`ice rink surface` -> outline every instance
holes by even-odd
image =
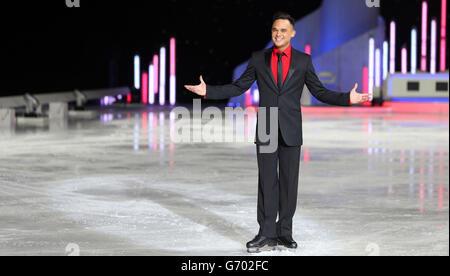
[[[0,129],[0,255],[248,255],[244,244],[254,237],[258,230],[256,219],[257,171],[255,144],[251,143],[173,143],[170,138],[174,122],[169,109],[134,107],[108,107],[100,110],[101,114],[94,120],[71,120],[68,124],[45,127],[17,127],[13,130]],[[449,255],[449,113],[349,112],[352,108],[324,109],[303,113],[304,144],[302,148],[298,203],[294,223],[294,236],[300,247],[294,252],[278,249],[261,255]]]

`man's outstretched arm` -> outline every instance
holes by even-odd
[[[359,104],[365,102],[369,100],[369,94],[361,94],[356,91],[358,84],[356,83],[354,87],[350,92],[346,93],[337,92],[326,89],[321,82],[317,76],[314,68],[312,63],[312,59],[313,58],[309,57],[308,62],[308,66],[306,72],[306,77],[305,82],[307,86],[310,91],[316,98],[322,102],[333,105],[342,106],[348,106],[354,104]]]
[[[240,77],[240,78],[231,84],[217,86],[211,85],[207,85],[203,80],[202,76],[200,76],[200,84],[195,86],[191,85],[185,85],[185,88],[192,92],[205,97],[205,99],[213,99],[217,100],[222,99],[226,99],[238,96],[245,92],[252,86],[256,79],[256,72],[255,68],[253,64],[253,58],[251,58],[245,71]]]

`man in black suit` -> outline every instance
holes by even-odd
[[[266,108],[268,114],[274,109],[267,109],[274,106],[278,116],[277,146],[275,151],[267,153],[261,149],[268,144],[266,140],[260,138],[258,130],[255,140],[257,150],[258,172],[258,205],[257,218],[260,228],[258,235],[251,241],[247,243],[248,252],[257,252],[263,248],[271,248],[279,244],[291,249],[297,248],[297,244],[292,237],[292,221],[296,209],[301,148],[303,144],[302,135],[302,118],[300,100],[305,83],[310,91],[318,100],[331,105],[348,106],[365,102],[369,100],[369,95],[356,93],[357,85],[349,92],[336,92],[326,89],[322,84],[316,74],[312,62],[311,56],[298,51],[291,47],[290,40],[296,35],[294,18],[285,13],[276,13],[273,19],[272,30],[272,39],[274,46],[269,49],[253,53],[245,72],[234,83],[221,86],[206,85],[201,75],[199,85],[194,86],[190,85],[184,86],[189,90],[208,99],[225,99],[241,95],[249,89],[256,79],[259,88],[260,96],[259,109]],[[270,130],[270,114],[263,120],[258,115],[257,129],[265,123],[265,130]],[[270,133],[271,140],[274,133]]]

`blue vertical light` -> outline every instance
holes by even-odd
[[[369,76],[369,83],[368,81],[369,86],[369,90],[368,92],[371,98],[373,97],[374,87],[374,81],[375,65],[374,60],[375,62],[375,42],[374,38],[370,38],[369,41],[369,58],[368,62]]]
[[[416,74],[417,72],[417,31],[414,27],[411,31],[411,72],[412,74]]]
[[[135,55],[134,58],[134,86],[136,89],[140,89],[140,57],[137,55]]]
[[[386,79],[388,75],[389,69],[389,45],[387,41],[384,41],[383,46],[383,80],[387,80]]]
[[[159,77],[160,75],[159,88],[159,104],[161,105],[165,105],[166,87],[166,48],[161,46],[160,51],[160,70]]]

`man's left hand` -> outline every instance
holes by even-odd
[[[352,105],[356,104],[360,104],[366,102],[370,99],[370,95],[368,94],[362,94],[357,92],[356,90],[358,86],[357,82],[354,87],[351,91],[350,94],[350,98]]]

